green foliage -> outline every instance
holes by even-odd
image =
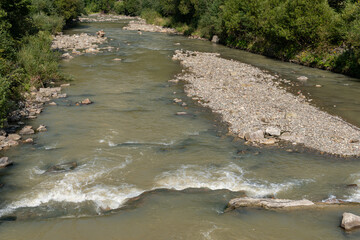
[[[120,15],[126,14],[125,13],[125,5],[123,1],[116,1],[114,4],[113,11],[114,9],[114,12]]]
[[[110,10],[114,9],[115,0],[85,0],[86,11],[89,12],[100,12],[108,13]]]
[[[84,4],[83,0],[55,0],[54,3],[57,9],[57,11],[58,15],[62,16],[67,24],[69,24],[71,23],[73,19],[75,19],[81,14],[84,12]]]
[[[62,17],[55,15],[49,16],[42,12],[35,14],[32,17],[34,25],[41,31],[47,31],[54,34],[61,31],[62,30],[65,23],[63,17]]]
[[[125,12],[128,15],[133,16],[137,16],[141,14],[141,9],[142,11],[141,5],[141,1],[139,0],[124,0]]]
[[[40,32],[36,35],[32,36],[26,38],[26,42],[23,46],[18,53],[18,60],[19,64],[23,67],[27,74],[30,80],[30,84],[37,86],[41,86],[45,85],[51,81],[61,80],[65,77],[59,72],[59,55],[55,53],[51,50],[51,43],[52,39],[50,34],[46,32]]]

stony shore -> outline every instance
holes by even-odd
[[[333,116],[311,105],[303,95],[296,96],[286,91],[281,85],[277,78],[253,66],[231,60],[221,59],[218,54],[183,51],[176,51],[173,60],[179,60],[188,71],[176,77],[172,82],[186,81],[185,90],[188,96],[198,101],[202,105],[210,108],[214,112],[221,114],[223,121],[229,124],[229,131],[234,134],[256,145],[273,145],[279,142],[290,142],[294,145],[301,144],[308,148],[314,149],[326,153],[342,156],[360,156],[360,129],[346,122],[337,116]]]
[[[156,32],[172,34],[180,34],[175,29],[171,28],[167,28],[155,25],[149,24],[148,25],[144,19],[140,19],[136,20],[130,21],[128,25],[122,28],[125,30],[132,30],[148,32]]]
[[[83,16],[78,18],[80,22],[88,23],[97,22],[114,22],[124,20],[132,20],[141,19],[138,17],[134,17],[122,15],[104,14],[98,13],[94,13],[96,14],[90,14],[87,16]]]

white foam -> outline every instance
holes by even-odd
[[[255,181],[244,178],[244,170],[235,164],[231,164],[224,167],[212,167],[202,168],[198,166],[190,165],[185,165],[174,171],[169,171],[162,174],[156,178],[156,188],[166,188],[178,190],[183,190],[189,188],[207,188],[213,190],[218,190],[225,189],[236,192],[241,191],[245,191],[248,195],[257,197],[264,196],[271,194],[275,195],[280,192],[293,187],[293,186],[302,184],[306,180],[293,180],[289,182],[281,183],[270,183],[264,180],[259,180]]]

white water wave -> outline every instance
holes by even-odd
[[[281,191],[285,191],[297,185],[300,185],[309,180],[293,180],[282,183],[270,183],[264,180],[252,180],[245,178],[243,169],[235,164],[231,164],[227,166],[218,168],[214,167],[200,168],[202,167],[191,165],[186,165],[174,171],[165,172],[156,178],[156,188],[166,188],[178,190],[183,190],[189,188],[207,188],[213,190],[217,190],[226,189],[234,192],[245,191],[248,195],[256,197],[266,196],[271,194],[275,195]]]

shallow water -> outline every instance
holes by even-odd
[[[311,239],[359,239],[360,232],[346,233],[339,227],[342,213],[346,210],[360,215],[359,207],[333,207],[319,210],[269,211],[257,209],[245,209],[224,213],[224,208],[230,199],[237,196],[271,196],[294,199],[306,198],[318,202],[333,196],[345,200],[360,201],[360,190],[356,188],[346,188],[347,184],[360,183],[360,162],[356,159],[344,159],[328,156],[302,149],[286,152],[291,147],[277,148],[258,148],[247,146],[241,141],[226,135],[226,127],[219,122],[219,118],[208,110],[198,106],[184,96],[182,85],[173,85],[166,82],[182,70],[180,63],[170,60],[174,50],[181,48],[193,50],[219,52],[223,57],[235,59],[260,67],[300,85],[290,89],[295,92],[300,90],[311,95],[316,105],[353,123],[360,127],[360,81],[340,75],[283,62],[201,41],[155,33],[142,33],[121,30],[124,23],[84,23],[68,33],[94,33],[102,28],[111,40],[109,44],[116,50],[93,55],[83,55],[63,64],[64,71],[74,76],[72,86],[65,90],[69,98],[56,100],[59,106],[50,106],[35,120],[28,123],[36,127],[41,124],[48,125],[48,131],[35,136],[35,144],[18,146],[4,153],[16,163],[13,167],[0,171],[0,180],[6,184],[1,190],[0,215],[7,218],[0,225],[0,239]],[[50,174],[45,172],[51,165],[75,161],[80,165],[75,170]],[[88,97],[95,103],[87,106],[75,106],[76,102]],[[175,97],[183,99],[188,105],[186,109],[172,102]],[[295,79],[302,74],[310,78],[304,85]],[[178,111],[187,111],[191,115],[177,116]],[[315,84],[322,84],[323,88],[314,88]],[[123,61],[112,61],[119,57]]]

